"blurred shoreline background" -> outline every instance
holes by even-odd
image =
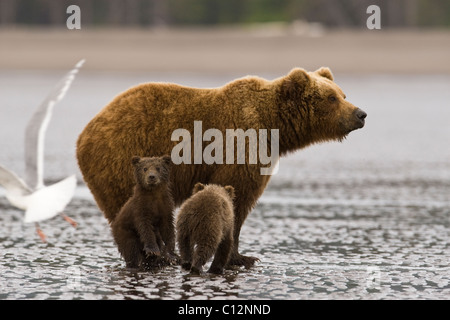
[[[329,66],[334,73],[401,73],[450,74],[450,30],[413,31],[409,30],[390,30],[386,31],[352,30],[322,31],[320,36],[296,35],[289,34],[288,27],[282,28],[275,26],[262,26],[249,29],[232,28],[147,30],[137,29],[97,29],[93,30],[35,29],[0,29],[0,38],[3,44],[0,48],[0,69],[7,70],[42,69],[40,70],[66,69],[81,58],[85,58],[87,62],[83,68],[84,71],[159,72],[194,73],[231,73],[241,76],[248,74],[274,73],[285,74],[294,67],[302,67],[308,70],[314,70],[322,66]]]
[[[296,66],[311,70],[323,65],[331,67],[335,73],[440,73],[450,74],[450,2],[443,0],[315,0],[238,0],[199,0],[171,1],[158,0],[98,1],[78,0],[68,1],[30,0],[24,1],[0,0],[0,70],[65,69],[81,58],[88,59],[84,70],[104,71],[147,72],[231,73],[237,75],[269,73],[284,74]],[[381,8],[381,30],[369,30],[365,24],[370,15],[366,8],[375,4]],[[71,14],[65,12],[70,5],[78,5],[80,9],[81,29],[68,30],[65,23]]]

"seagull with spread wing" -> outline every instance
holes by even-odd
[[[77,223],[67,216],[62,213],[63,210],[72,199],[76,185],[76,176],[72,175],[50,186],[45,186],[43,177],[44,161],[44,141],[45,135],[52,113],[54,106],[64,97],[80,68],[83,64],[85,60],[80,60],[72,70],[63,77],[44,101],[37,109],[31,118],[26,128],[25,137],[25,164],[26,170],[25,181],[12,172],[0,165],[0,183],[6,190],[6,197],[13,206],[25,211],[24,223],[28,223],[35,222],[37,232],[43,242],[46,242],[46,238],[39,226],[38,222],[49,219],[58,214],[62,215],[64,219],[76,227]]]

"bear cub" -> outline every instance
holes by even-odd
[[[123,206],[111,224],[113,236],[120,253],[125,260],[128,268],[144,268],[154,267],[154,265],[169,264],[176,261],[175,251],[174,204],[170,190],[169,179],[171,164],[170,156],[156,157],[143,157],[133,156],[132,161],[136,183],[133,194]]]
[[[210,273],[221,274],[228,261],[233,244],[234,213],[233,200],[235,195],[233,186],[221,186],[212,184],[208,185],[198,183],[193,187],[193,192],[191,197],[183,203],[178,214],[176,223],[177,235],[177,241],[180,253],[183,268],[189,270],[193,274],[199,274],[203,273],[203,266],[214,254],[214,258],[208,271]]]

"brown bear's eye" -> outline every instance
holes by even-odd
[[[333,96],[329,96],[328,100],[331,102],[336,102],[337,100],[336,96],[332,95]]]
[[[160,168],[158,167],[156,167],[157,172],[160,172]]]
[[[147,168],[143,168],[143,171],[146,172],[147,170]]]

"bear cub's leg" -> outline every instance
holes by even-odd
[[[231,229],[225,236],[223,240],[220,243],[217,249],[215,254],[214,259],[207,273],[219,274],[223,274],[224,268],[228,261],[231,251],[233,244],[233,235]]]
[[[159,230],[151,225],[147,225],[146,227],[141,227],[137,230],[139,230],[141,240],[144,245],[143,249],[147,257],[152,256],[160,256],[161,254],[160,244],[162,243],[161,236]]]
[[[209,243],[197,243],[197,246],[193,255],[193,259],[191,269],[190,268],[191,274],[195,274],[199,275],[203,273],[203,266],[214,254],[217,248]]]
[[[127,236],[123,237],[117,243],[119,250],[123,257],[126,263],[126,267],[134,269],[139,267],[141,263],[144,259],[144,256],[142,252],[142,245],[137,235],[133,233],[128,233]]]
[[[177,241],[179,245],[180,256],[181,260],[181,264],[182,268],[186,270],[190,270],[191,268],[192,262],[192,258],[193,246],[191,243],[190,236],[185,234],[180,230]]]
[[[163,220],[162,218],[159,228],[161,231],[161,242],[160,247],[162,250],[162,254],[164,258],[169,265],[178,264],[180,263],[179,258],[175,252],[175,231],[172,214],[171,214]]]

